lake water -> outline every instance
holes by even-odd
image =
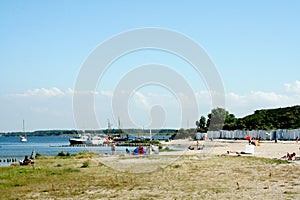
[[[75,154],[81,152],[95,152],[101,154],[107,153],[111,154],[111,147],[99,146],[73,147],[69,146],[69,137],[51,136],[46,136],[28,137],[28,142],[20,142],[19,137],[5,137],[1,136],[0,139],[0,166],[6,166],[12,163],[7,161],[11,159],[16,159],[18,163],[18,161],[24,159],[25,155],[30,156],[33,150],[37,153],[46,156],[52,156],[57,155],[60,151],[66,152],[70,152],[68,153]],[[131,152],[135,147],[117,147],[116,152],[117,154],[121,153],[125,153],[125,149],[128,148]]]

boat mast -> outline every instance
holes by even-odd
[[[107,130],[108,136],[110,136],[111,127],[111,123],[110,123],[109,119],[107,119],[108,125],[108,132]]]
[[[118,116],[118,128],[120,131],[121,127],[120,116],[119,118]]]
[[[23,118],[23,133],[25,136],[26,138],[25,127],[25,122]]]

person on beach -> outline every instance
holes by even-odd
[[[187,148],[190,150],[194,150],[194,147],[190,146]]]
[[[296,155],[296,154],[294,151],[292,154],[288,153],[279,159],[284,160],[293,160],[293,157],[297,156]]]
[[[145,153],[143,147],[141,146],[139,146],[138,154],[144,155],[143,154]]]
[[[36,155],[35,149],[34,151],[33,149],[31,154],[30,159],[35,159]]]
[[[115,144],[112,144],[111,147],[112,155],[115,155],[116,151],[116,147]]]
[[[31,160],[27,157],[29,156],[25,156],[24,160],[19,162],[21,166],[22,165],[27,165],[31,163]]]

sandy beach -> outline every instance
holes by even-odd
[[[299,149],[300,145],[298,144],[294,141],[277,141],[277,144],[273,141],[261,141],[259,146],[254,146],[254,152],[253,156],[267,158],[274,158],[278,159],[287,154],[287,153],[291,153],[295,152],[297,154],[295,155],[300,155],[300,151]],[[234,151],[238,152],[245,151],[247,145],[248,146],[249,146],[248,141],[244,140],[216,140],[212,142],[207,141],[203,142],[204,144],[205,145],[212,146],[209,150],[208,154],[217,155],[226,154],[228,150],[229,151]]]
[[[183,156],[194,156],[194,159],[199,160],[215,158],[217,156],[227,155],[234,156],[249,156],[262,158],[279,159],[288,153],[296,153],[296,156],[300,156],[299,144],[294,141],[279,141],[276,143],[273,141],[261,141],[259,146],[250,145],[254,150],[254,154],[239,154],[235,153],[245,152],[250,143],[246,140],[207,140],[198,142],[198,147],[201,147],[201,150],[197,150],[197,142],[188,140],[174,140],[169,142],[164,143],[164,148],[174,149],[181,149],[174,151],[163,151],[158,154],[153,154],[150,156],[144,156],[142,157],[123,154],[115,156],[104,156],[98,158],[97,161],[102,163],[118,171],[135,173],[152,172],[164,168],[180,159]],[[194,147],[195,150],[189,150],[188,146]],[[294,163],[300,164],[300,161],[294,161]],[[228,150],[233,153],[228,154]]]
[[[185,148],[187,149],[185,154],[190,154],[201,153],[206,156],[227,154],[227,151],[240,152],[244,151],[249,144],[247,140],[225,140],[219,139],[211,141],[209,140],[203,141],[199,141],[199,146],[205,145],[204,146],[203,150],[198,151],[196,150],[188,150],[186,147],[191,146],[196,148],[197,144],[197,141],[181,140],[175,140],[165,144],[165,145]],[[295,141],[277,141],[277,144],[273,141],[260,141],[260,145],[256,146],[252,145],[254,148],[254,153],[252,156],[267,158],[275,158],[279,159],[280,158],[288,153],[296,152],[296,155],[300,156],[300,143],[296,143]]]

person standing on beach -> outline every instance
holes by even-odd
[[[116,151],[116,147],[114,143],[111,145],[112,156],[113,155],[115,155]]]
[[[35,149],[34,151],[33,149],[31,154],[30,159],[35,159],[36,155]]]

